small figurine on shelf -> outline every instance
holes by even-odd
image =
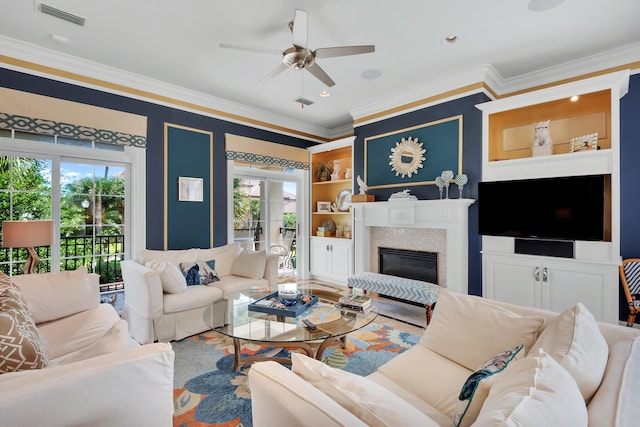
[[[335,181],[340,179],[341,168],[339,160],[334,160],[333,163],[333,172],[331,175],[331,181]]]
[[[359,194],[362,195],[366,194],[367,188],[367,186],[360,176],[358,174],[356,179],[359,186]]]
[[[532,149],[532,156],[542,156],[551,155],[553,152],[552,140],[550,132],[550,119],[545,121],[539,122],[534,123],[534,139]]]

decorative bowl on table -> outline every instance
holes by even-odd
[[[282,303],[286,305],[286,306],[290,306],[295,305],[300,297],[300,292],[296,289],[283,289],[278,292],[278,297]]]

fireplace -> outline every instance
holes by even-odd
[[[400,277],[428,282],[438,284],[438,253],[432,252],[383,247],[379,247],[378,252],[379,260],[378,264],[379,268],[379,273]]]
[[[455,292],[468,293],[468,207],[476,201],[469,199],[447,199],[445,200],[428,200],[357,203],[352,204],[354,212],[354,248],[355,274],[366,272],[382,272],[378,265],[377,247],[386,247],[437,252],[438,262],[436,284]],[[392,239],[378,238],[381,236],[392,235]]]

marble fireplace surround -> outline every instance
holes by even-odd
[[[476,201],[472,199],[445,199],[439,200],[395,201],[353,204],[354,224],[355,273],[368,272],[377,272],[377,255],[379,246],[428,251],[439,253],[438,284],[455,292],[468,294],[468,207]]]

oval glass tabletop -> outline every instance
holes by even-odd
[[[250,310],[249,305],[269,294],[268,293],[249,290],[241,291],[228,296],[224,326],[214,327],[214,315],[211,305],[206,309],[204,315],[205,323],[215,331],[231,337],[249,341],[270,342],[302,342],[313,341],[342,336],[366,326],[376,318],[378,313],[375,307],[366,313],[339,307],[337,301],[341,294],[337,293],[333,294],[322,292],[316,292],[312,289],[307,289],[300,287],[301,292],[319,296],[318,302],[312,305],[296,317],[283,316]],[[316,326],[315,330],[309,329],[302,320],[308,319]]]

